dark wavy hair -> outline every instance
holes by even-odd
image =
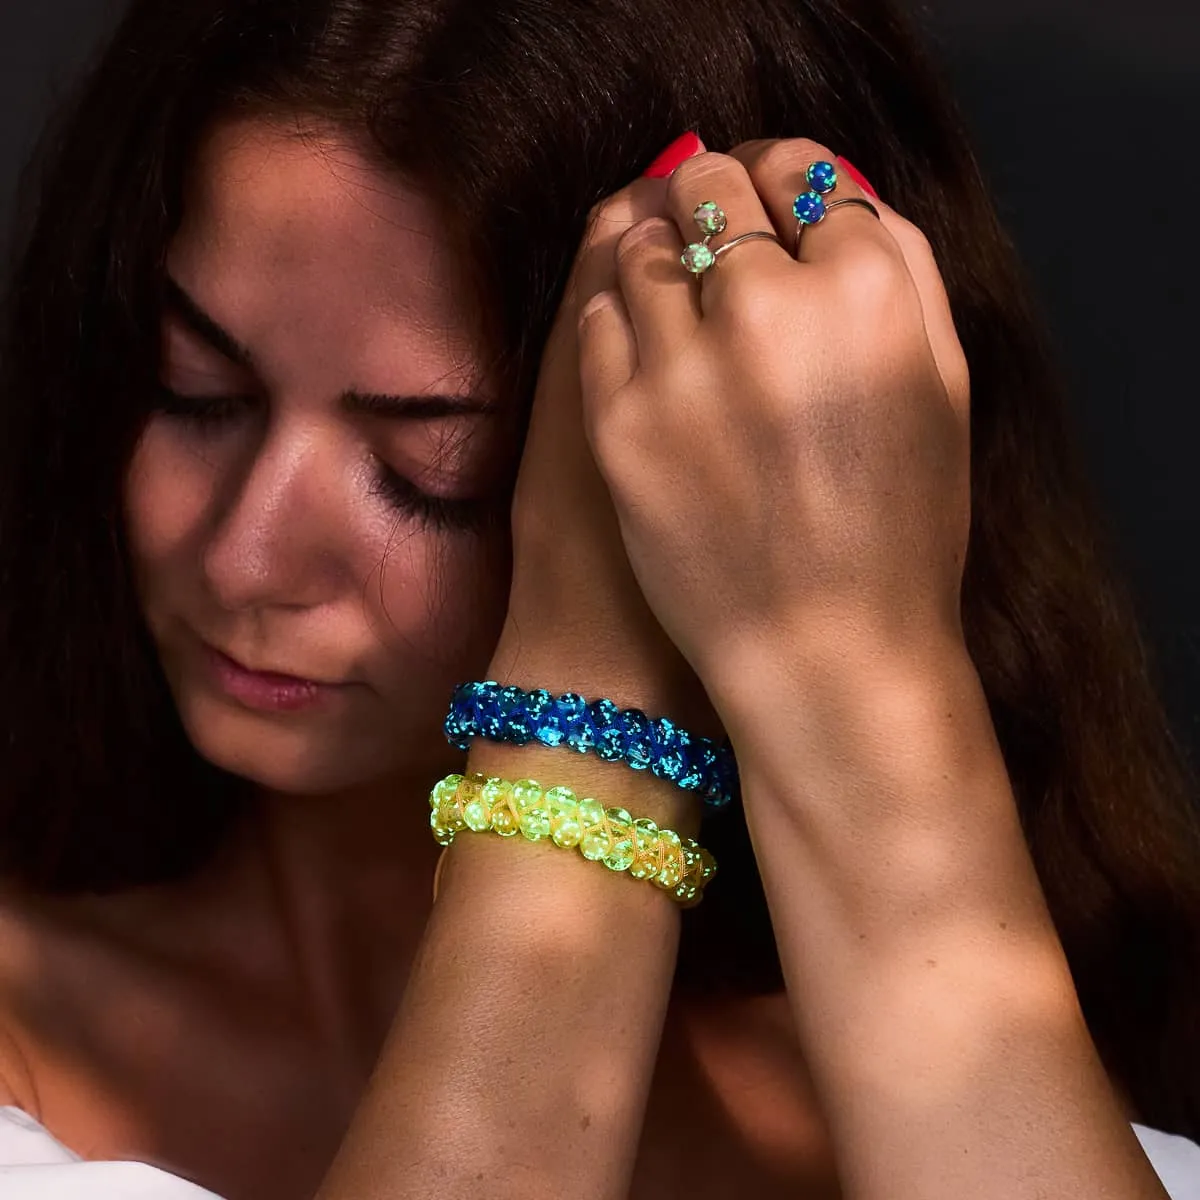
[[[148,412],[157,363],[165,248],[180,218],[185,168],[198,137],[214,119],[237,112],[329,120],[362,136],[380,165],[418,182],[440,206],[510,399],[527,416],[540,355],[591,205],[631,180],[665,144],[690,127],[714,150],[757,137],[813,136],[859,164],[891,204],[925,231],[938,258],[973,374],[973,524],[963,592],[963,623],[1013,782],[1025,832],[1099,1052],[1145,1124],[1200,1140],[1200,827],[1187,760],[1171,732],[1133,605],[1069,428],[1063,392],[1011,245],[998,223],[956,108],[911,28],[886,0],[288,0],[136,0],[69,107],[48,129],[30,171],[0,345],[0,877],[21,888],[54,893],[102,892],[185,877],[212,854],[248,801],[248,787],[203,762],[185,739],[132,592],[119,495],[127,461]],[[704,992],[764,993],[784,987],[746,824],[736,813],[706,818],[706,836],[723,875],[684,924],[677,982]]]

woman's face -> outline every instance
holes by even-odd
[[[214,127],[192,165],[183,224],[168,253],[171,298],[163,324],[162,401],[138,444],[127,480],[126,514],[141,602],[185,727],[198,751],[219,766],[282,792],[318,793],[439,770],[455,756],[439,730],[453,687],[486,669],[506,611],[510,565],[507,520],[485,533],[469,528],[494,495],[515,447],[506,414],[426,415],[413,408],[415,398],[445,397],[474,408],[492,400],[462,299],[450,291],[450,265],[436,216],[422,196],[377,171],[332,133],[300,137],[296,125],[243,119]],[[446,502],[445,518],[416,511],[422,495]],[[249,672],[281,673],[309,683],[273,679]]]

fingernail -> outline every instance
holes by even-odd
[[[863,190],[876,199],[880,199],[879,194],[861,172],[851,163],[843,157],[839,156],[838,160],[852,178]]]
[[[704,145],[696,133],[689,131],[670,144],[651,164],[643,173],[643,177],[656,178],[664,178],[670,176],[683,161],[705,150]]]

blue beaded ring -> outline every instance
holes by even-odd
[[[834,190],[839,182],[837,170],[833,163],[823,161],[812,164],[808,169],[806,176],[812,190],[796,196],[793,202],[793,212],[798,221],[793,254],[798,256],[801,237],[807,226],[816,224],[824,220],[828,213],[839,206],[852,205],[860,206],[870,211],[877,219],[881,219],[879,210],[868,199],[855,197],[827,202],[824,197]]]
[[[722,744],[689,733],[664,716],[652,720],[639,709],[620,710],[610,699],[589,702],[577,693],[564,693],[557,697],[544,688],[531,691],[491,681],[461,683],[454,691],[443,727],[448,741],[459,750],[467,750],[475,736],[523,746],[535,739],[550,747],[562,746],[609,761],[622,761],[635,770],[645,770],[684,789],[699,792],[709,810],[725,809],[739,793],[737,766],[727,738]]]
[[[806,178],[811,190],[797,195],[793,202],[793,212],[798,222],[796,241],[798,247],[801,234],[806,226],[818,223],[827,215],[827,207],[824,197],[836,189],[838,182],[838,173],[835,164],[825,161],[819,161],[810,165],[806,173]]]

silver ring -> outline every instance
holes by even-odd
[[[878,208],[867,199],[858,197],[850,197],[827,203],[825,207],[825,216],[834,209],[842,205],[856,205],[868,209],[878,220],[882,219]],[[798,253],[802,234],[809,225],[804,222],[798,222],[793,253]]]
[[[770,239],[782,248],[782,244],[776,233],[765,231],[752,231],[734,238],[713,250],[714,263],[723,254],[743,242],[753,239]]]

